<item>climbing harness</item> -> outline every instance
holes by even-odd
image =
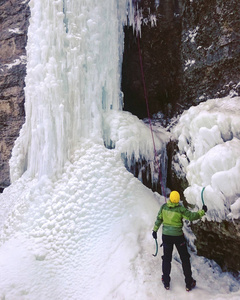
[[[205,189],[205,188],[204,186],[201,192],[201,198],[203,205],[205,205],[203,195],[203,193]]]
[[[143,69],[143,65],[141,52],[140,43],[139,32],[137,35],[138,45],[139,57],[141,72],[143,85],[145,101],[146,103],[148,117],[151,134],[153,142],[154,152],[154,157],[155,165],[158,164],[158,175],[161,187],[162,193],[165,198],[165,203],[166,201],[166,197],[163,184],[161,170],[160,165],[160,161],[158,161],[157,156],[156,146],[155,143],[153,131],[151,119],[150,117],[149,104],[146,86],[145,81],[144,73]]]
[[[155,254],[151,254],[155,257],[156,257],[158,253],[158,243],[156,238],[155,240],[156,246],[156,250]]]

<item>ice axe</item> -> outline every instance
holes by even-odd
[[[204,186],[201,192],[201,198],[203,205],[205,205],[203,195],[203,193],[205,189],[205,188]]]
[[[156,246],[156,250],[155,254],[151,254],[155,257],[156,257],[158,253],[158,243],[156,238],[155,240]]]
[[[201,192],[201,198],[203,205],[202,209],[206,212],[205,213],[207,212],[207,207],[204,202],[203,193],[205,189],[205,188],[204,186]]]

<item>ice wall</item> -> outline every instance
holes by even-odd
[[[19,178],[26,170],[30,176],[55,175],[61,169],[81,137],[89,137],[98,141],[102,136],[102,113],[111,110],[118,110],[122,108],[122,97],[120,91],[121,69],[123,46],[123,24],[126,20],[127,6],[132,12],[132,7],[128,0],[114,1],[97,0],[87,1],[66,0],[60,1],[30,0],[31,16],[28,35],[27,56],[27,70],[25,94],[26,98],[25,108],[26,112],[26,121],[16,142],[10,163],[11,169],[11,178],[12,182]]]
[[[208,220],[220,221],[224,219],[232,218],[237,219],[240,217],[240,200],[239,202],[240,188],[239,178],[240,170],[240,112],[239,108],[240,98],[228,96],[220,99],[211,99],[196,106],[191,108],[183,113],[177,125],[174,130],[174,133],[178,139],[179,154],[177,154],[178,168],[182,166],[190,187],[188,187],[184,192],[188,202],[192,204],[197,204],[198,208],[202,206],[201,193],[203,187],[206,187],[204,194],[204,198],[209,210],[206,216]]]

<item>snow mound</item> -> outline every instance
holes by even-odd
[[[158,207],[154,194],[143,186],[140,181],[125,169],[120,156],[116,151],[106,149],[102,144],[95,144],[90,141],[82,141],[80,149],[75,151],[70,161],[66,163],[62,176],[54,181],[45,176],[39,181],[30,181],[25,184],[28,194],[19,195],[19,188],[24,184],[22,179],[11,186],[10,201],[7,197],[8,193],[7,188],[1,198],[2,205],[5,209],[4,225],[1,232],[0,267],[0,298],[12,299],[104,299],[111,298],[112,288],[116,289],[115,294],[124,299],[137,293],[137,289],[129,292],[126,287],[132,284],[132,271],[135,267],[134,261],[141,251],[151,251],[146,242],[142,249],[139,241],[150,240],[151,236],[147,237],[146,233],[151,231]]]
[[[22,300],[69,299],[129,300],[133,299],[150,300],[156,299],[156,295],[161,295],[162,299],[176,299],[180,300],[193,299],[222,299],[226,297],[233,300],[239,298],[238,283],[229,273],[222,273],[218,265],[204,258],[199,258],[192,252],[193,275],[198,283],[198,288],[190,294],[186,294],[180,260],[175,250],[173,254],[171,290],[167,291],[162,287],[161,279],[162,247],[159,247],[159,255],[154,259],[155,245],[151,233],[160,205],[164,203],[164,198],[148,189],[124,167],[120,151],[108,149],[90,140],[81,140],[81,144],[65,165],[62,176],[54,180],[44,176],[39,180],[33,180],[23,176],[3,192],[0,197],[1,211],[0,284],[0,299]],[[159,244],[161,234],[159,231]]]

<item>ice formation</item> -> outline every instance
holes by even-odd
[[[166,196],[164,192],[166,188],[167,168],[167,162],[166,145],[171,136],[169,132],[161,126],[157,127],[155,126],[151,126],[153,131],[153,139],[150,130],[150,126],[140,120],[135,116],[128,112],[116,111],[111,111],[106,113],[104,119],[104,140],[106,145],[111,148],[113,147],[120,152],[128,170],[131,170],[136,164],[140,165],[139,170],[138,178],[142,179],[142,172],[145,171],[146,166],[143,165],[143,160],[148,161],[149,171],[148,177],[151,175],[152,185],[156,184],[160,179],[159,176],[159,171],[161,174],[161,184],[164,196]],[[155,143],[155,149],[153,148]]]
[[[227,218],[240,218],[240,212],[239,200],[240,190],[240,183],[239,179],[240,169],[240,111],[239,107],[240,97],[228,97],[220,99],[211,99],[195,107],[192,107],[182,115],[177,126],[174,130],[174,134],[178,139],[178,146],[180,150],[177,161],[181,164],[186,174],[190,186],[184,192],[189,203],[197,204],[200,208],[202,204],[201,197],[201,191],[203,187],[206,187],[204,194],[205,201],[209,209],[207,216],[209,220],[216,220],[220,221]]]
[[[11,163],[11,177],[13,182],[19,178],[26,170],[31,176],[54,175],[62,169],[70,154],[78,143],[81,137],[86,137],[98,140],[102,138],[102,113],[112,109],[117,110],[122,108],[122,100],[120,91],[122,55],[123,49],[123,24],[126,20],[127,0],[114,2],[110,1],[30,1],[31,16],[28,34],[27,56],[28,60],[26,82],[26,121],[22,129],[13,152]]]
[[[66,0],[30,0],[31,14],[27,49],[26,106],[26,121],[16,142],[11,161],[11,176],[13,183],[0,195],[0,299],[25,300],[66,299],[77,300],[138,299],[145,300],[156,299],[160,294],[163,299],[192,299],[190,295],[186,295],[179,262],[174,252],[171,294],[164,290],[161,283],[161,250],[156,260],[152,255],[154,248],[151,231],[160,204],[164,204],[164,198],[148,189],[123,166],[122,155],[130,159],[133,153],[136,158],[144,157],[152,161],[154,151],[149,128],[140,120],[128,113],[121,112],[122,100],[120,89],[120,74],[123,46],[123,25],[128,11],[129,21],[134,20],[132,1]],[[194,275],[201,289],[195,291],[194,299],[239,299],[238,282],[228,273],[223,274],[215,263],[192,254]],[[170,137],[165,130],[153,128],[158,151]],[[239,200],[232,204],[232,213],[237,214]],[[238,119],[230,124],[237,133]],[[193,162],[194,155],[191,149],[185,148]],[[198,155],[215,145],[205,145]],[[188,129],[180,123],[187,137]],[[228,133],[224,131],[224,138],[228,140]],[[234,160],[228,165],[234,166]],[[211,188],[207,186],[206,193]]]
[[[1,196],[0,222],[1,226],[0,270],[1,274],[0,293],[1,299],[93,299],[105,299],[113,294],[120,296],[125,294],[126,287],[131,283],[131,268],[137,267],[131,261],[138,257],[141,241],[146,237],[146,231],[141,232],[145,226],[150,230],[157,206],[156,197],[125,169],[121,155],[152,158],[153,147],[149,138],[143,142],[150,130],[143,122],[121,111],[123,103],[120,88],[123,45],[123,26],[128,16],[131,21],[132,3],[127,1],[62,1],[30,0],[31,16],[28,37],[27,53],[26,100],[26,121],[15,144],[10,163],[12,184]],[[105,148],[110,140],[115,144],[115,151]],[[122,280],[128,273],[130,281],[122,284]],[[162,146],[161,139],[156,138],[158,148]],[[119,123],[114,133],[114,121]],[[123,275],[112,278],[116,272]],[[128,295],[136,293],[135,287]],[[137,134],[131,139],[131,134]]]

